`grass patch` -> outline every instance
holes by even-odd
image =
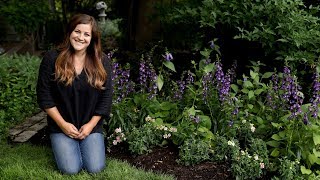
[[[128,163],[113,159],[107,158],[107,167],[105,170],[98,174],[93,175],[83,171],[76,175],[63,175],[59,173],[56,167],[52,154],[51,149],[47,147],[37,146],[29,144],[9,145],[4,143],[0,143],[0,179],[36,179],[45,179],[49,180],[53,179],[80,180],[97,179],[124,180],[132,180],[136,179],[143,180],[171,180],[175,178],[168,175],[158,174],[151,172],[146,172],[140,169],[137,169],[128,164]]]

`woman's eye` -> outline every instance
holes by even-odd
[[[85,34],[86,38],[87,37],[91,36],[89,34]]]

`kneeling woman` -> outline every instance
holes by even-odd
[[[96,21],[93,17],[85,14],[79,14],[72,17],[67,28],[67,33],[64,41],[57,50],[48,51],[43,58],[40,66],[37,87],[37,97],[40,108],[46,111],[48,115],[47,117],[51,143],[53,152],[58,169],[65,174],[74,174],[84,169],[91,173],[97,173],[104,169],[105,165],[105,149],[103,131],[102,127],[103,123],[103,119],[108,118],[111,110],[112,98],[112,89],[110,60],[102,52],[101,48],[100,35]]]

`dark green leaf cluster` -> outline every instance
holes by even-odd
[[[2,17],[6,19],[7,22],[15,28],[15,30],[24,35],[29,34],[37,30],[41,24],[45,23],[51,16],[51,12],[49,8],[49,5],[47,0],[26,0],[22,1],[16,0],[9,0],[2,3],[2,6],[0,6],[0,13]]]

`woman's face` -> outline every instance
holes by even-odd
[[[70,42],[72,46],[76,52],[85,52],[87,48],[90,44],[92,33],[92,25],[90,24],[78,24],[75,28],[70,35]]]

